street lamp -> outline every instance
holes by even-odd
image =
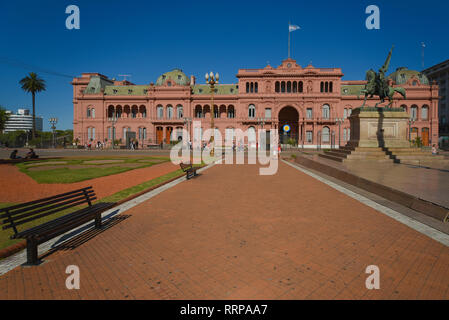
[[[262,130],[263,130],[263,128],[265,124],[265,118],[261,117],[256,119],[258,120],[257,121],[259,125],[260,125]],[[266,148],[266,134],[265,133],[265,138],[263,139],[262,140],[260,135],[259,138],[259,143],[258,145],[260,150],[261,146],[260,142],[261,142],[265,141],[265,145],[264,148]]]
[[[190,125],[192,121],[192,118],[188,117],[185,117],[184,120],[184,125],[187,125],[187,129],[189,136],[189,141],[191,141],[190,138],[190,133],[191,125]],[[190,143],[189,146],[190,148]]]
[[[214,110],[215,112],[214,105],[214,96],[215,84],[218,84],[219,76],[218,72],[217,74],[216,72],[215,77],[212,71],[210,73],[205,75],[206,83],[209,84],[210,88],[211,96],[211,109],[210,107],[211,113],[211,128],[213,133],[212,134],[210,140],[211,151],[210,154],[213,158],[214,154],[214,136],[215,132],[214,121]]]
[[[50,118],[49,121],[50,122],[53,135],[53,148],[57,147],[55,145],[55,133],[56,125],[58,121],[58,119],[56,118]]]
[[[411,115],[408,121],[409,129],[409,142],[411,145],[411,125],[414,124],[415,120],[413,116]]]
[[[339,138],[338,143],[339,141],[338,146],[340,150],[341,142],[341,124],[344,123],[344,118],[336,118],[336,123],[337,123],[339,127],[338,138]]]
[[[108,118],[112,125],[112,149],[115,149],[115,125],[118,119],[116,113],[114,109],[113,113],[112,118]]]

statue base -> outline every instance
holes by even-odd
[[[407,137],[407,130],[409,118],[408,114],[402,108],[396,109],[391,109],[371,107],[358,108],[353,110],[349,118],[350,122],[350,128],[351,136],[347,146],[366,148],[410,148],[410,143]]]

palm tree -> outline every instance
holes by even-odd
[[[28,92],[32,94],[33,116],[33,124],[32,135],[34,139],[36,137],[35,118],[35,94],[38,92],[45,91],[46,89],[45,81],[44,80],[39,78],[37,74],[33,72],[30,72],[29,75],[24,78],[19,82],[25,92]]]
[[[0,108],[0,134],[5,128],[5,124],[9,117],[5,110],[1,105]]]

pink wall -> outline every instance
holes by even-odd
[[[224,138],[226,127],[245,130],[252,126],[256,129],[262,128],[256,118],[265,118],[265,108],[271,108],[271,119],[266,119],[264,128],[279,128],[279,112],[286,106],[292,107],[299,113],[299,145],[304,143],[305,147],[316,147],[318,139],[318,132],[327,126],[335,136],[335,143],[338,144],[339,127],[334,118],[343,118],[345,109],[353,109],[358,107],[364,102],[355,96],[342,93],[342,86],[355,85],[363,85],[364,81],[340,81],[343,74],[341,68],[317,68],[310,66],[303,68],[297,65],[295,61],[287,58],[277,69],[270,66],[260,69],[240,69],[237,75],[239,88],[238,94],[214,95],[214,103],[218,108],[227,111],[214,121]],[[74,138],[78,138],[81,144],[88,142],[89,128],[95,128],[95,141],[105,141],[108,137],[108,127],[113,127],[107,116],[108,106],[121,107],[129,106],[146,107],[146,118],[139,112],[135,118],[127,117],[124,112],[115,125],[117,139],[123,138],[123,128],[129,128],[139,137],[139,128],[146,128],[146,139],[140,139],[140,144],[153,144],[157,142],[157,127],[163,127],[162,137],[166,137],[167,128],[186,127],[183,119],[176,119],[176,105],[183,105],[183,116],[202,122],[203,130],[210,128],[210,113],[205,114],[204,118],[195,118],[195,109],[197,105],[203,107],[210,106],[211,98],[209,94],[192,94],[191,86],[169,85],[155,86],[150,84],[145,95],[105,95],[103,91],[96,94],[85,94],[84,89],[88,86],[91,76],[102,76],[96,73],[86,73],[73,80],[74,96]],[[399,95],[395,96],[394,107],[405,105],[409,114],[412,106],[418,107],[418,119],[412,126],[417,128],[420,136],[423,130],[429,129],[429,144],[438,143],[438,87],[434,85],[413,85],[411,79],[404,87],[407,93],[406,101]],[[303,92],[276,92],[276,82],[283,82],[303,82]],[[344,140],[344,131],[349,129],[349,121],[345,119],[340,128],[340,137],[341,145],[347,144]],[[332,82],[333,92],[321,92],[321,82]],[[258,83],[258,92],[246,92],[246,82]],[[323,119],[322,112],[323,105],[330,105],[330,119]],[[248,108],[252,103],[256,108],[255,119],[248,117]],[[156,115],[158,104],[163,106],[164,116],[161,120]],[[168,120],[167,113],[167,105],[173,105],[173,118]],[[232,105],[235,109],[235,118],[227,118],[227,112]],[[422,109],[425,105],[429,107],[427,120],[422,118]],[[87,108],[95,109],[95,117],[87,117]],[[306,141],[306,131],[312,132],[313,142]],[[307,108],[313,109],[313,118],[307,119]],[[374,105],[377,101],[372,100],[367,104]],[[116,81],[115,85],[124,85]],[[345,139],[349,140],[349,131]]]

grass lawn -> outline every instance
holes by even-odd
[[[91,179],[120,173],[136,169],[148,167],[160,163],[169,161],[169,157],[144,157],[134,158],[112,157],[103,158],[99,157],[97,158],[81,158],[77,159],[69,158],[54,160],[33,161],[32,163],[20,163],[16,165],[20,171],[26,174],[39,183],[71,183],[83,181]],[[101,161],[103,160],[121,160],[121,162],[113,164],[109,163],[102,163],[98,164],[89,163],[89,161]],[[44,166],[47,161],[48,165],[54,167],[50,169],[35,171],[30,169]],[[122,164],[135,164],[136,166],[132,167],[120,166]],[[79,165],[86,166],[83,168],[72,167]]]
[[[110,196],[101,199],[95,202],[117,202],[154,186],[160,184],[176,177],[180,177],[186,174],[181,170],[177,170],[135,186],[118,192]],[[50,217],[44,217],[35,221],[30,222],[18,227],[19,231],[31,228],[31,227],[42,224],[48,221],[52,220],[61,216],[77,210],[85,206],[78,206],[80,207],[71,208],[57,214],[50,215]],[[23,241],[22,239],[14,239],[12,240],[9,238],[13,233],[12,229],[2,230],[0,228],[0,249],[2,249],[18,242]],[[13,205],[12,203],[0,203],[0,208],[1,208]]]

